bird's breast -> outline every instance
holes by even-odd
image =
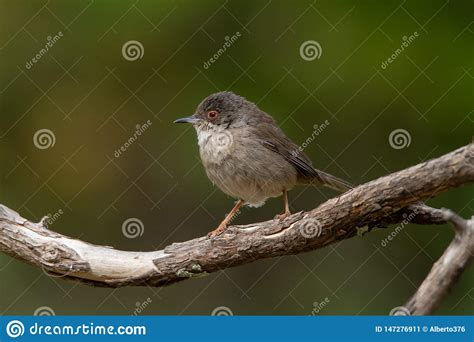
[[[201,158],[205,166],[209,164],[220,164],[233,153],[235,147],[234,134],[229,130],[220,129],[222,130],[200,130],[197,132],[198,136],[198,142]]]
[[[233,197],[238,198],[255,205],[263,203],[266,198],[278,196],[285,189],[291,189],[296,182],[296,170],[283,159],[280,155],[276,154],[268,149],[256,139],[241,130],[223,130],[211,132],[207,131],[198,132],[198,142],[202,161],[209,179],[224,192]]]

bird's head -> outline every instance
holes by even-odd
[[[222,130],[241,126],[247,123],[253,108],[255,105],[244,98],[231,92],[219,92],[210,95],[203,100],[198,106],[195,113],[192,116],[179,119],[173,122],[178,123],[191,123],[198,131],[201,130],[217,129]]]

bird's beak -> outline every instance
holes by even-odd
[[[188,123],[195,124],[199,123],[201,119],[197,117],[194,115],[191,116],[182,118],[181,118],[174,121],[174,123]]]

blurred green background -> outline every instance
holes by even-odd
[[[354,183],[362,183],[448,152],[473,141],[473,2],[437,1],[143,1],[0,1],[0,201],[32,220],[59,213],[50,229],[93,243],[113,246],[120,249],[149,251],[162,248],[171,243],[199,237],[215,227],[233,205],[233,200],[214,188],[208,180],[199,161],[195,133],[191,127],[172,125],[172,120],[192,113],[202,98],[215,91],[229,89],[253,101],[275,117],[287,134],[300,145],[313,133],[313,125],[329,124],[305,150],[317,167]],[[215,307],[226,306],[236,315],[311,315],[387,314],[392,308],[402,305],[413,293],[452,238],[452,228],[409,225],[384,247],[381,243],[395,228],[381,230],[309,253],[263,261],[164,288],[136,288],[110,289],[94,288],[46,276],[43,271],[0,254],[0,312],[5,315],[31,314],[44,305],[58,314],[133,314],[138,306],[148,303],[141,314],[210,314]],[[473,314],[473,268],[465,273],[438,311],[439,315]],[[428,203],[437,207],[448,207],[467,217],[473,215],[473,185],[442,194]],[[330,190],[297,188],[290,193],[292,211],[308,210],[336,194]],[[244,209],[236,223],[250,223],[269,219],[281,210],[281,199],[273,199],[260,209]],[[123,234],[122,225],[128,218],[138,218],[144,225],[143,235],[130,239]],[[300,56],[300,46],[310,40],[321,45],[321,56],[309,62]],[[143,55],[132,62],[123,57],[122,47],[131,40],[141,43]],[[392,148],[388,138],[395,129],[405,129],[411,142],[401,149]],[[34,145],[34,135],[43,128],[54,134],[54,145],[41,150]],[[149,119],[153,124],[117,159],[113,154]],[[241,35],[208,69],[203,66],[237,31]],[[411,34],[419,34],[385,69],[381,66]],[[30,66],[26,66],[47,44],[49,36],[55,43]]]

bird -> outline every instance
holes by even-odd
[[[208,238],[215,238],[226,230],[230,221],[243,205],[257,208],[262,206],[267,199],[283,196],[284,205],[283,212],[275,217],[281,221],[291,215],[287,193],[297,185],[321,185],[342,192],[352,189],[351,184],[341,179],[320,170],[315,169],[309,157],[304,153],[302,148],[288,138],[272,116],[263,111],[254,103],[230,91],[221,91],[207,96],[197,107],[193,115],[175,120],[174,123],[185,123],[192,124],[196,130],[200,157],[206,173],[211,182],[223,192],[238,201],[216,229],[208,233]]]

